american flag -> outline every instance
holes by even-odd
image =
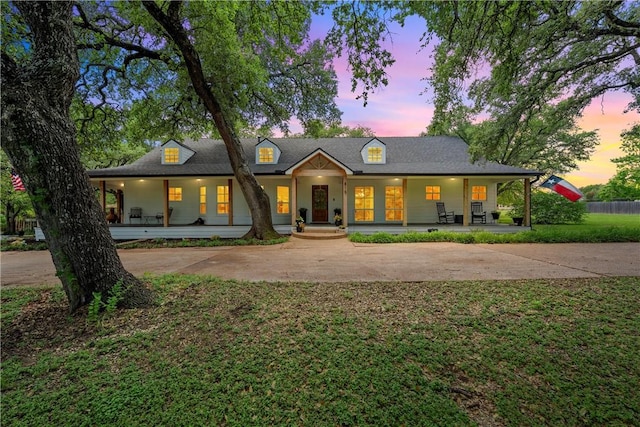
[[[11,173],[11,179],[13,187],[15,191],[26,191],[26,189],[20,177],[15,171],[16,170],[12,170]]]

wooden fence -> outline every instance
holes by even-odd
[[[37,224],[37,221],[34,217],[33,219],[29,218],[27,219],[16,219],[16,231],[23,231],[32,234]]]
[[[623,214],[640,214],[640,201],[614,201],[612,202],[587,202],[587,211],[591,213]]]

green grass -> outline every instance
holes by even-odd
[[[497,234],[479,229],[467,233],[440,231],[429,233],[410,232],[399,234],[381,232],[370,235],[355,233],[348,235],[351,241],[361,243],[396,243],[429,242],[484,243],[572,243],[640,242],[640,215],[587,214],[583,224],[543,225],[534,225],[531,230],[514,233]],[[503,215],[500,220],[501,223],[510,223],[511,219]]]
[[[161,296],[162,302],[153,309],[118,311],[98,324],[87,324],[82,316],[66,316],[59,289],[3,291],[2,425],[62,426],[107,425],[299,425],[320,426],[351,425],[634,425],[640,417],[640,295],[638,278],[616,278],[462,282],[309,284],[305,283],[246,283],[201,277],[168,275],[148,278]],[[46,315],[47,322],[36,321]]]

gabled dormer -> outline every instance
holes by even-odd
[[[166,165],[182,165],[192,157],[196,152],[174,140],[170,140],[161,145],[161,164]]]
[[[386,164],[386,145],[382,142],[375,138],[365,144],[361,151],[362,159],[365,164]]]
[[[277,164],[281,153],[281,151],[278,146],[269,140],[265,138],[260,141],[256,146],[255,157],[256,164]]]

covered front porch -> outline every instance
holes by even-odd
[[[109,229],[114,240],[119,241],[147,239],[185,239],[240,238],[248,232],[251,226],[247,225],[229,226],[203,225],[176,225],[164,226],[160,224],[110,224]],[[498,224],[476,224],[467,226],[460,224],[410,224],[406,225],[368,224],[353,224],[341,229],[333,225],[318,225],[310,224],[305,227],[305,233],[323,232],[332,231],[349,234],[355,233],[372,234],[379,232],[384,232],[392,234],[400,234],[410,232],[423,232],[444,231],[466,233],[476,231],[485,231],[493,233],[514,233],[530,230],[531,227],[496,223]],[[291,235],[295,233],[295,226],[285,225],[275,225],[275,230],[282,235]],[[35,237],[37,241],[44,241],[45,237],[41,229],[36,226],[35,231]]]

